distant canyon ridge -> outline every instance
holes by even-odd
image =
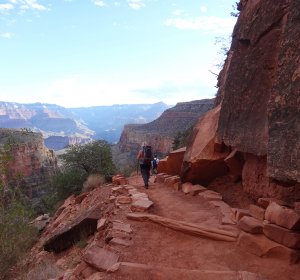
[[[158,117],[167,109],[172,107],[162,102],[151,104],[137,104],[87,107],[85,108],[66,108],[53,104],[34,103],[32,104],[24,104],[12,102],[2,102],[0,104],[0,128],[13,128],[18,129],[23,128],[42,133],[47,148],[57,151],[62,149],[71,144],[83,144],[96,139],[103,139],[111,143],[116,143],[119,139],[125,124],[141,124],[150,122]]]
[[[179,103],[173,107],[162,102],[151,104],[130,104],[106,106],[100,106],[76,108],[66,108],[53,104],[36,103],[30,104],[25,104],[0,101],[0,128],[27,129],[41,133],[43,136],[46,147],[55,151],[60,150],[71,144],[84,144],[92,140],[103,139],[110,143],[115,144],[119,142],[120,151],[123,152],[129,151],[133,146],[136,147],[147,138],[156,148],[160,152],[165,153],[169,151],[171,146],[173,137],[177,132],[185,130],[196,122],[201,115],[212,108],[213,104],[213,99],[202,100]]]

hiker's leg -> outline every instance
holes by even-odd
[[[148,184],[150,177],[150,170],[151,166],[149,166],[146,168],[147,182],[146,186],[148,186]]]
[[[147,169],[145,167],[141,167],[141,173],[144,183],[145,186],[149,185],[148,184],[148,180]]]

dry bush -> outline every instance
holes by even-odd
[[[89,191],[95,188],[100,186],[105,183],[105,179],[102,175],[98,174],[91,174],[91,176],[90,174],[85,182],[84,182],[82,191]]]
[[[27,280],[42,280],[55,279],[58,275],[60,272],[59,268],[54,264],[49,261],[44,261],[42,262],[37,264],[27,275],[23,276],[22,275],[22,279]]]

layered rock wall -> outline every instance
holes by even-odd
[[[207,99],[195,101],[179,103],[174,107],[167,110],[157,119],[147,124],[135,125],[125,125],[118,144],[121,152],[127,152],[133,149],[137,151],[142,143],[146,142],[153,147],[154,152],[161,154],[166,154],[172,150],[173,139],[176,133],[184,131],[196,123],[200,116],[212,108],[214,101],[213,99]]]

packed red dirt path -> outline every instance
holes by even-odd
[[[281,260],[261,258],[246,252],[242,250],[233,242],[216,241],[211,239],[198,237],[179,232],[150,222],[142,222],[129,220],[134,232],[133,239],[133,245],[125,249],[122,247],[121,261],[128,262],[145,264],[160,268],[172,268],[168,271],[168,275],[163,276],[159,279],[200,279],[199,275],[195,278],[187,270],[219,271],[247,271],[260,274],[272,280],[295,279],[299,279],[300,265],[291,265]],[[148,190],[144,189],[140,176],[129,178],[129,184],[138,188],[139,190],[147,193],[149,197],[154,203],[151,213],[181,221],[192,222],[201,225],[207,225],[235,231],[236,226],[223,226],[219,223],[221,218],[216,208],[200,197],[187,195],[169,188],[162,184],[153,183],[154,177],[150,179],[150,185]],[[156,278],[151,278],[151,275],[140,275],[141,279],[158,279]],[[178,275],[178,270],[172,272],[172,269],[183,269],[183,274]],[[211,279],[225,279],[220,275],[216,278],[208,278]],[[110,279],[119,277],[111,275]]]

